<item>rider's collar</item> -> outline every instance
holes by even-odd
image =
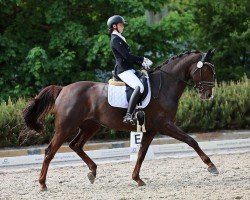
[[[124,38],[121,34],[121,32],[120,34],[117,30],[113,30],[112,34],[114,34],[118,36],[123,40],[126,42],[125,36]]]

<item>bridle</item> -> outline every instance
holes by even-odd
[[[177,78],[173,76],[164,70],[160,69],[159,70],[164,73],[166,74],[173,79],[177,81],[180,81],[185,83],[185,84],[194,88],[196,88],[200,91],[203,91],[204,87],[202,86],[206,86],[213,87],[215,86],[214,82],[215,78],[215,72],[214,65],[208,62],[205,62],[199,61],[195,69],[192,73],[192,75],[199,71],[200,73],[200,81],[196,82],[195,84],[191,84],[184,80],[179,78]],[[212,70],[213,74],[213,82],[203,81],[202,78],[203,78],[202,74],[202,68],[204,65],[208,65]]]
[[[215,72],[214,65],[208,62],[205,62],[199,61],[196,66],[195,70],[192,72],[192,76],[194,76],[195,73],[199,73],[199,81],[195,83],[194,88],[198,89],[201,93],[204,89],[204,86],[213,87],[215,86],[215,82],[214,84],[215,78]],[[213,81],[209,82],[211,81],[204,81],[203,78],[203,74],[202,70],[204,66],[205,65],[209,66],[213,73]]]
[[[160,84],[158,92],[158,95],[155,97],[153,98],[157,98],[158,96],[162,85],[161,80],[161,74],[163,73],[166,74],[172,79],[178,82],[182,82],[186,84],[187,85],[199,90],[200,94],[204,92],[204,86],[211,87],[212,89],[215,85],[215,69],[213,64],[209,62],[211,59],[215,50],[216,49],[210,49],[208,52],[203,54],[201,60],[196,64],[196,68],[191,72],[191,76],[193,77],[195,73],[199,73],[199,81],[192,84],[189,83],[185,80],[175,77],[171,74],[170,74],[166,71],[162,69],[161,70],[162,65],[160,65],[153,70],[151,71],[150,69],[150,72],[153,72],[157,70],[161,71],[160,76]],[[209,66],[212,71],[213,75],[213,81],[204,81],[203,78],[204,78],[203,73],[204,73],[203,70],[202,70],[205,65]]]

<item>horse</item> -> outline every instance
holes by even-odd
[[[108,102],[108,84],[104,83],[87,81],[80,81],[63,87],[55,85],[51,85],[43,89],[36,97],[32,99],[28,105],[23,111],[23,118],[27,129],[38,132],[40,134],[44,134],[43,118],[51,111],[55,117],[55,132],[51,141],[46,149],[39,180],[41,190],[47,190],[46,178],[49,165],[54,156],[65,140],[72,134],[79,129],[79,131],[72,141],[69,143],[69,147],[79,155],[82,160],[86,163],[90,171],[87,176],[90,182],[94,183],[97,172],[97,165],[83,150],[84,145],[102,126],[119,131],[136,131],[136,126],[123,123],[123,117],[127,109],[121,108],[111,107]],[[219,172],[208,156],[204,153],[195,140],[175,125],[175,118],[178,106],[178,102],[186,86],[191,85],[199,91],[201,99],[206,100],[213,98],[213,88],[215,85],[215,72],[214,65],[210,62],[215,50],[210,49],[206,54],[198,51],[187,52],[171,58],[153,70],[149,71],[149,77],[151,85],[152,96],[148,105],[144,110],[146,118],[145,120],[146,130],[143,135],[138,155],[137,161],[132,174],[132,179],[136,182],[138,186],[142,186],[146,184],[139,176],[141,166],[151,142],[157,133],[163,134],[184,142],[194,149],[200,157],[203,162],[208,166],[208,171],[213,174],[218,174]],[[193,84],[187,82],[191,79]]]

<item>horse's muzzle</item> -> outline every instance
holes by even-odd
[[[201,99],[204,100],[212,100],[214,96],[213,93],[213,89],[208,89],[210,90],[203,91],[200,96]]]

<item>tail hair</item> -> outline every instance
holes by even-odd
[[[52,85],[43,89],[35,98],[31,99],[28,105],[23,111],[22,115],[26,126],[28,129],[33,130],[39,133],[44,133],[44,129],[43,120],[44,118],[52,109],[54,107],[55,101],[57,97],[61,91],[63,87],[61,86]]]

